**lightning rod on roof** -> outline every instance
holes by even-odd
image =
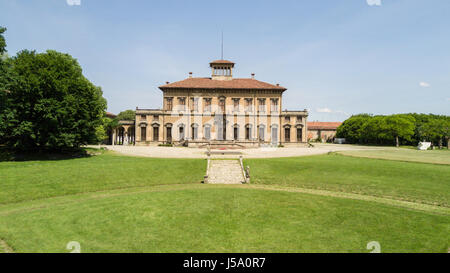
[[[223,31],[222,29],[222,34],[221,39],[222,37],[221,48],[221,60],[223,60]]]

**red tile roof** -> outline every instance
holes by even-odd
[[[312,130],[316,129],[316,130],[320,129],[325,130],[335,130],[343,123],[341,122],[307,122],[307,125],[308,129],[312,129]]]
[[[188,78],[181,81],[171,83],[158,87],[162,90],[175,88],[204,89],[255,89],[276,90],[283,91],[287,90],[286,88],[253,79],[247,78],[239,78],[228,80],[213,80],[210,78]]]
[[[117,115],[114,114],[109,112],[106,112],[105,116],[106,114],[106,117],[115,118]]]

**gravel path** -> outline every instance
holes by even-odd
[[[212,150],[215,151],[222,151],[226,153],[228,151],[233,151],[234,155],[212,155],[212,157],[229,158],[238,158],[239,154],[234,153],[238,152],[245,158],[264,158],[287,157],[307,156],[312,155],[325,154],[329,152],[355,150],[372,150],[385,149],[382,147],[369,147],[350,145],[319,144],[315,144],[314,148],[298,147],[270,148],[255,148],[243,149],[221,150]],[[206,149],[195,148],[175,147],[142,146],[126,146],[116,145],[114,146],[108,145],[106,146],[101,146],[113,151],[127,155],[162,158],[206,158]],[[89,146],[92,147],[100,147],[98,146]]]

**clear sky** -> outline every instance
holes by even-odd
[[[13,55],[23,49],[34,49],[40,52],[51,49],[69,53],[79,61],[87,78],[102,88],[108,103],[108,111],[116,113],[126,109],[145,108],[161,108],[162,94],[157,87],[168,81],[172,82],[185,79],[191,70],[197,78],[210,76],[209,62],[220,57],[221,31],[225,32],[224,58],[236,62],[234,77],[249,77],[252,72],[256,73],[256,79],[279,84],[289,89],[284,93],[283,107],[291,110],[310,109],[310,120],[333,121],[345,120],[350,114],[363,113],[384,114],[408,112],[418,112],[450,115],[450,0],[345,0],[239,1],[107,0],[0,0],[0,25],[8,28],[6,35],[9,55]]]

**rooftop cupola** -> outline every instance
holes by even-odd
[[[233,70],[235,64],[233,62],[226,60],[217,60],[210,63],[210,66],[212,70],[212,79],[215,80],[231,80],[232,78],[232,68]]]

